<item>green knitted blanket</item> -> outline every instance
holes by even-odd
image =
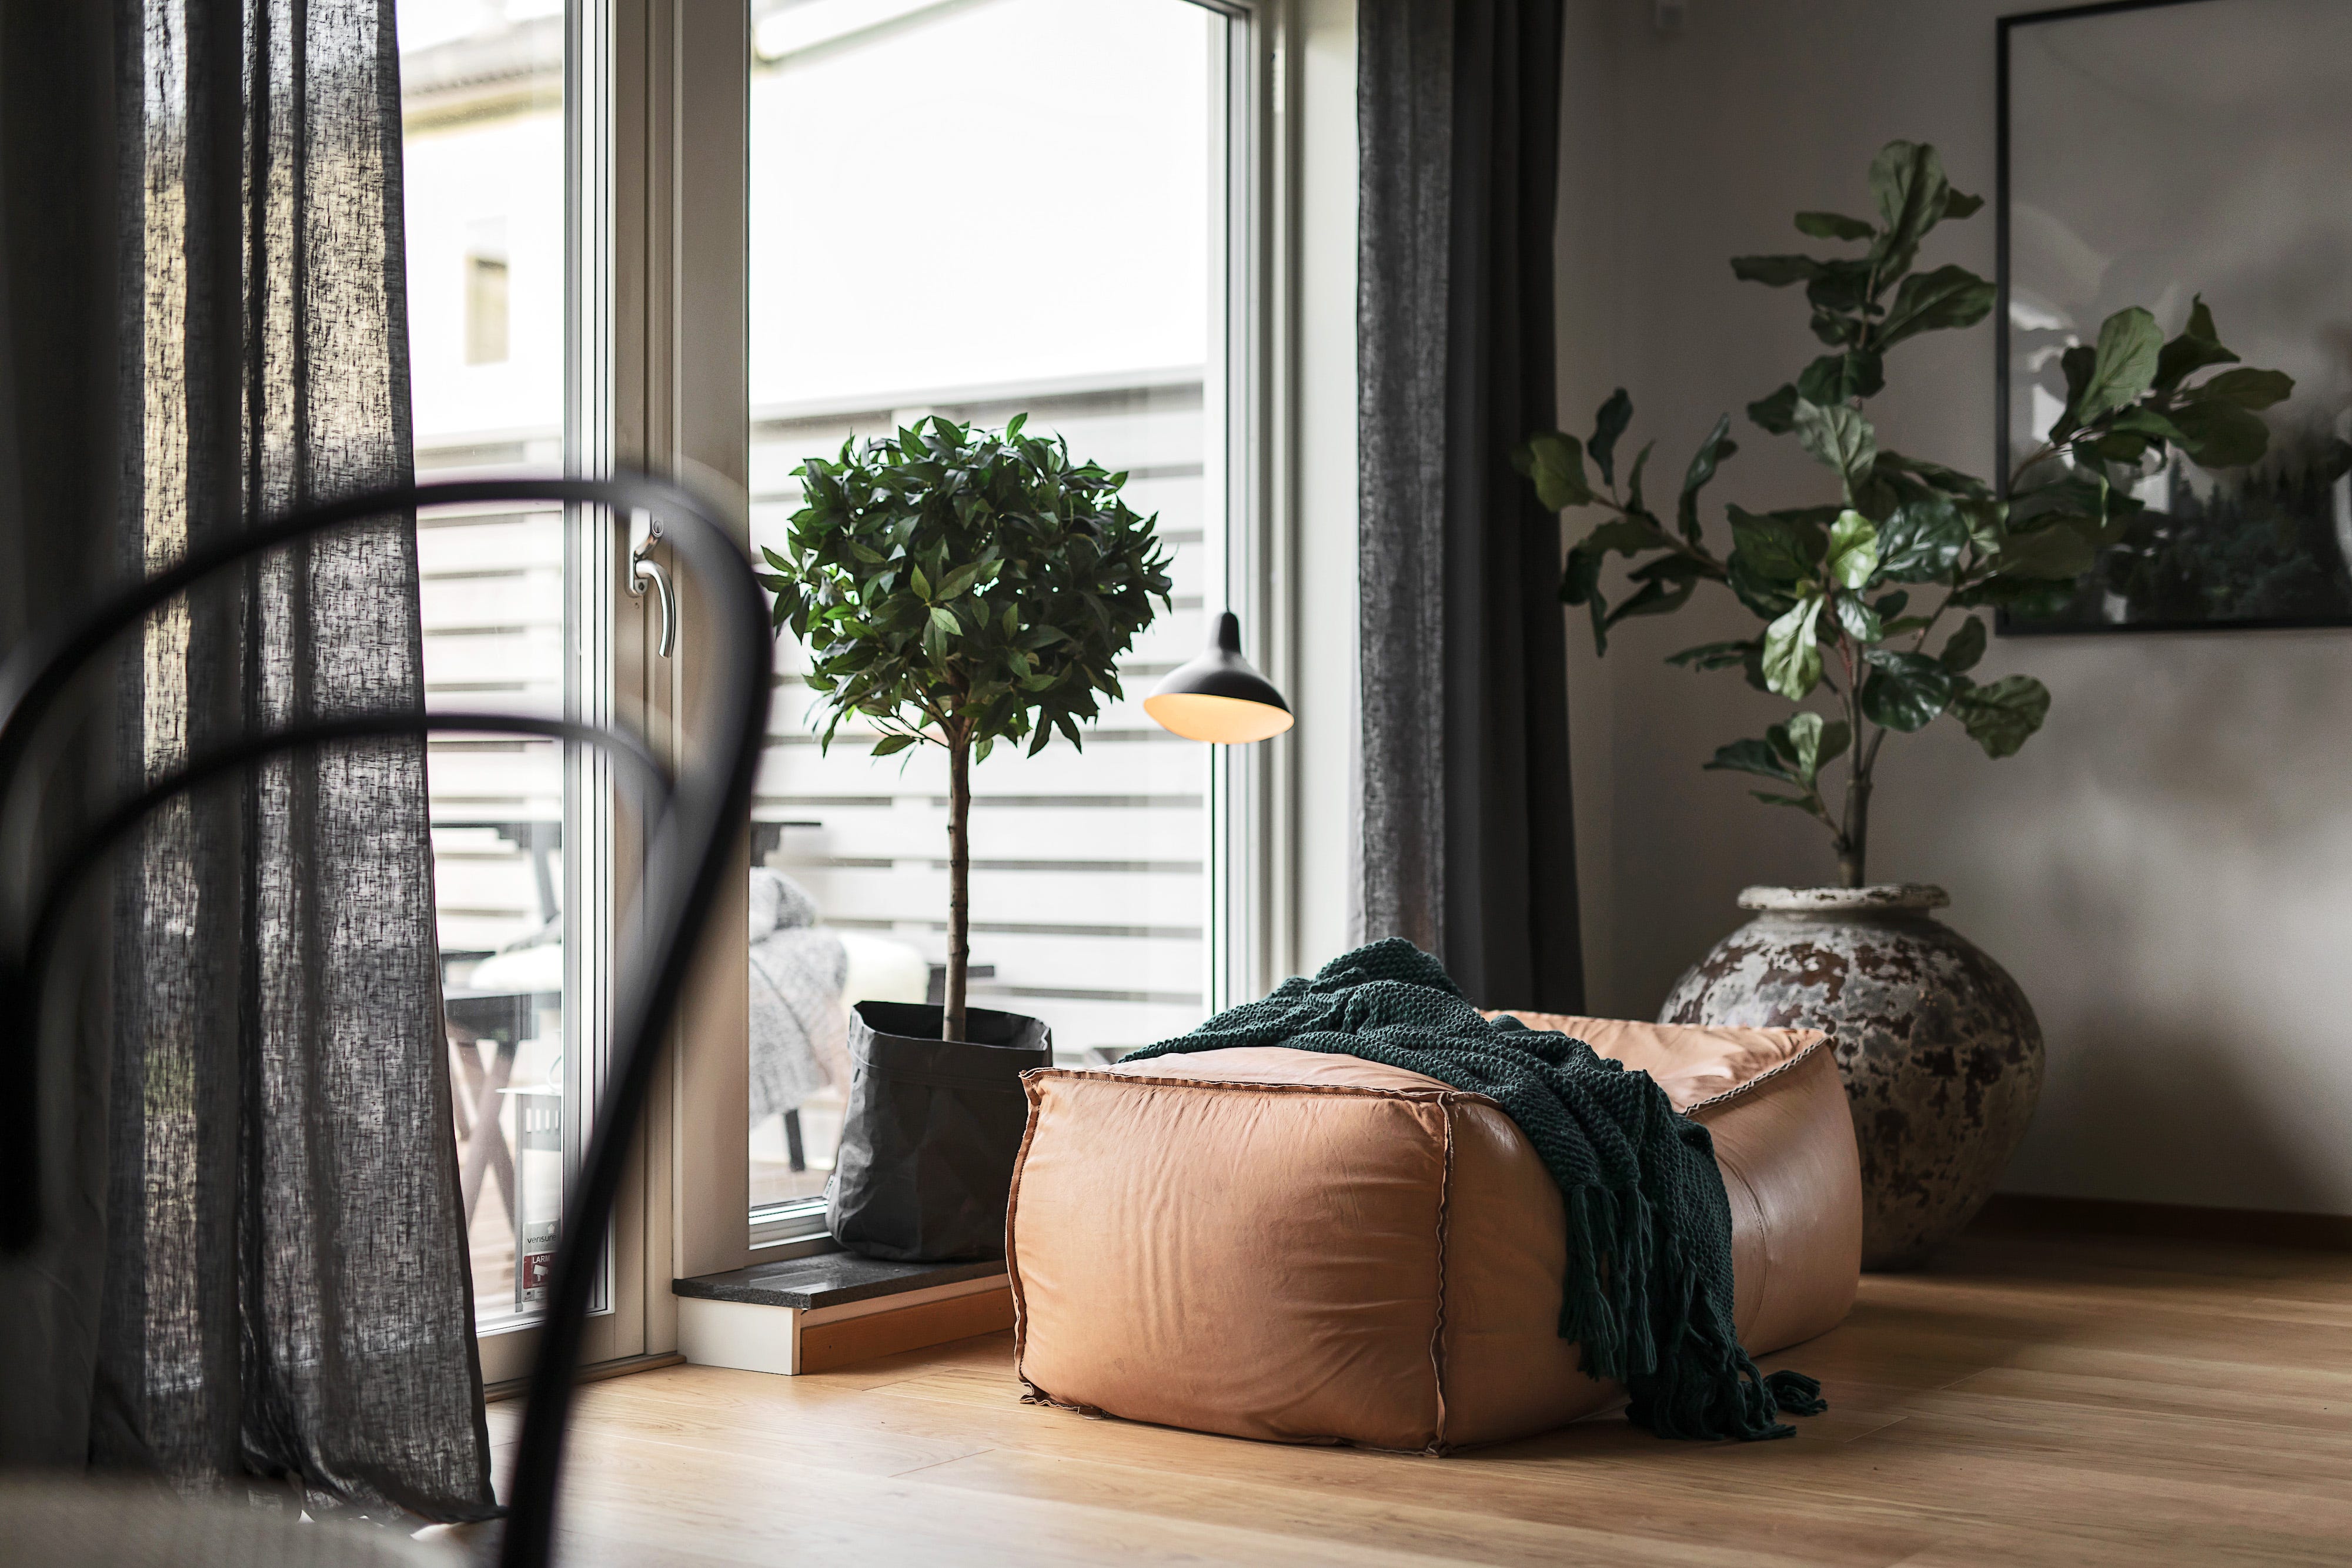
[[[1435,960],[1403,939],[1389,938],[1333,959],[1313,980],[1293,977],[1265,999],[1220,1013],[1192,1033],[1129,1053],[1124,1061],[1244,1046],[1276,1046],[1349,1055],[1414,1071],[1496,1101],[1526,1134],[1566,1198],[1569,1260],[1559,1333],[1580,1343],[1582,1369],[1597,1378],[1622,1381],[1631,1394],[1629,1418],[1664,1437],[1752,1439],[1792,1436],[1774,1408],[1808,1416],[1826,1408],[1815,1380],[1788,1370],[1764,1376],[1738,1342],[1733,1324],[1732,1239],[1728,1206],[1706,1128],[1675,1113],[1665,1093],[1645,1072],[1628,1071],[1569,1035],[1530,1030],[1515,1019],[1484,1019]]]

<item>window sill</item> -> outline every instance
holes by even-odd
[[[1009,1280],[1003,1260],[940,1264],[887,1262],[837,1250],[754,1264],[747,1269],[676,1281],[679,1348],[690,1363],[792,1375],[826,1369],[1011,1327],[1013,1315]]]
[[[817,1311],[899,1297],[975,1281],[1005,1280],[1006,1266],[1003,1260],[945,1263],[906,1263],[875,1260],[837,1249],[803,1258],[761,1260],[745,1269],[673,1281],[673,1293],[682,1298]]]

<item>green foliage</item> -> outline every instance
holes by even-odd
[[[1118,496],[1127,476],[1071,461],[1065,442],[1024,434],[1019,416],[1000,434],[932,416],[887,437],[844,445],[835,460],[810,459],[795,471],[804,493],[783,552],[765,551],[775,626],[805,641],[810,652],[809,686],[822,696],[826,745],[845,718],[860,714],[884,732],[874,754],[889,755],[921,741],[971,747],[983,759],[996,742],[1027,743],[1033,755],[1058,733],[1081,747],[1078,723],[1098,716],[1101,699],[1121,695],[1115,664],[1172,591],[1153,518],[1138,515]]]
[[[1885,387],[1890,350],[1926,333],[1974,328],[1992,310],[1995,285],[1958,264],[1919,269],[1920,250],[1940,223],[1972,216],[1983,202],[1952,187],[1932,146],[1895,141],[1882,150],[1867,173],[1874,219],[1814,210],[1797,214],[1794,226],[1807,237],[1856,248],[1845,255],[1748,255],[1731,259],[1734,277],[1778,289],[1802,287],[1813,335],[1830,350],[1746,411],[1766,434],[1793,436],[1837,481],[1824,503],[1760,513],[1727,507],[1729,551],[1710,549],[1699,494],[1736,450],[1727,416],[1717,421],[1690,461],[1669,528],[1642,499],[1639,458],[1621,495],[1612,454],[1633,422],[1632,399],[1619,388],[1601,407],[1587,441],[1555,432],[1531,437],[1513,455],[1547,508],[1596,508],[1601,519],[1570,548],[1559,597],[1589,609],[1598,649],[1623,618],[1679,609],[1703,582],[1720,583],[1765,624],[1758,636],[1685,648],[1670,661],[1698,671],[1738,669],[1756,688],[1801,705],[1826,692],[1839,716],[1803,707],[1764,736],[1722,747],[1706,767],[1758,774],[1783,787],[1757,799],[1805,810],[1829,828],[1849,880],[1863,874],[1872,772],[1884,738],[1950,719],[1993,758],[2011,756],[2043,724],[2050,695],[2037,680],[2017,674],[1981,685],[1970,674],[1987,652],[1981,608],[2047,613],[2124,561],[2151,586],[2166,552],[2205,548],[2211,535],[2152,535],[2131,492],[2143,476],[2185,459],[2210,470],[2254,464],[2270,449],[2262,412],[2290,396],[2294,381],[2277,371],[2239,366],[2200,297],[2170,340],[2147,310],[2128,307],[2062,356],[2067,402],[2039,448],[1999,488],[1982,478],[1883,447],[1864,405]],[[1610,556],[1625,557],[1633,592],[1612,607],[1602,571]],[[1845,801],[1832,810],[1822,768],[1846,757]],[[2352,465],[2352,445],[2314,465],[2331,481]],[[2250,577],[2289,551],[2242,548]],[[1937,653],[1927,643],[1948,616],[1958,619]],[[1913,613],[1914,591],[1941,591]]]

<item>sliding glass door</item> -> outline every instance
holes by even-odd
[[[477,476],[596,472],[606,394],[597,372],[605,306],[590,285],[601,213],[583,208],[582,170],[600,159],[566,87],[584,28],[560,0],[398,0],[404,133],[404,197],[415,465],[420,481]],[[577,1156],[598,1062],[611,827],[600,766],[544,741],[466,737],[431,742],[429,780],[454,1117],[479,1330],[488,1335],[529,1326],[546,1291],[565,1175]],[[604,518],[543,507],[431,511],[418,519],[427,706],[597,718],[614,690]],[[493,1378],[518,1356],[488,1354]]]
[[[795,465],[930,414],[998,428],[1016,414],[1128,479],[1129,504],[1153,514],[1174,558],[1175,598],[1119,669],[1128,695],[1087,732],[1083,754],[1058,739],[1034,758],[1003,750],[972,774],[972,1003],[1044,1018],[1064,1061],[1098,1061],[1192,1027],[1213,1003],[1213,958],[1230,935],[1214,837],[1220,787],[1209,751],[1158,728],[1139,706],[1159,676],[1197,652],[1225,594],[1232,542],[1245,519],[1233,392],[1246,298],[1234,138],[1246,132],[1246,18],[1182,0],[753,0],[750,86],[749,364],[752,543],[782,549],[799,499]],[[753,812],[749,1136],[755,1240],[816,1229],[847,1082],[845,1010],[860,999],[940,1000],[946,938],[946,768],[935,747],[874,759],[870,731],[845,724],[827,753],[817,743],[803,651],[787,638],[778,648],[772,734]]]

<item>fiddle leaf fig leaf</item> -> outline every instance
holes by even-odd
[[[1751,422],[1770,434],[1786,434],[1794,428],[1794,416],[1800,394],[1794,384],[1784,384],[1767,397],[1748,403],[1745,411]]]
[[[1827,821],[1811,797],[1791,796],[1759,790],[1750,790],[1751,797],[1760,802],[1772,805],[1797,808]]]
[[[1889,282],[1907,272],[1919,243],[1928,229],[1944,215],[1950,187],[1933,145],[1898,141],[1888,143],[1872,162],[1868,181],[1881,214],[1880,235],[1870,258],[1879,266],[1883,281]]]
[[[1630,573],[1631,578],[1641,585],[1637,591],[1607,617],[1611,625],[1629,616],[1664,614],[1678,609],[1689,599],[1702,572],[1697,563],[1684,556],[1669,555],[1658,557]]]
[[[1777,581],[1760,574],[1748,556],[1736,550],[1727,563],[1727,582],[1741,603],[1760,618],[1773,620],[1795,604],[1800,595],[1798,580]]]
[[[2170,418],[2180,433],[2182,448],[2196,464],[2211,470],[2249,465],[2260,460],[2268,451],[2269,430],[2265,422],[2246,408],[2217,399],[2200,399],[2175,406]]]
[[[1983,622],[1970,616],[1955,631],[1939,656],[1939,661],[1946,670],[1955,674],[1962,674],[1975,666],[1982,657],[1987,646],[1987,636]]]
[[[1594,431],[1588,445],[1588,451],[1605,485],[1614,485],[1613,458],[1615,444],[1630,423],[1633,407],[1626,390],[1619,386],[1596,412]]]
[[[2127,409],[2114,418],[2109,428],[2117,433],[2151,438],[2155,441],[2185,444],[2187,437],[2176,423],[2164,413],[2145,403]]]
[[[1807,285],[1806,295],[1809,303],[1819,311],[1853,319],[1869,304],[1874,271],[1868,262],[1857,259],[1823,261]],[[1859,340],[1849,336],[1848,341]]]
[[[1559,601],[1570,605],[1587,605],[1590,611],[1597,654],[1605,655],[1607,651],[1608,605],[1597,584],[1607,551],[1603,549],[1594,548],[1590,538],[1569,550],[1559,592]]]
[[[1702,528],[1697,510],[1697,493],[1713,478],[1720,463],[1737,452],[1737,444],[1728,435],[1729,415],[1721,415],[1691,459],[1677,501],[1677,518],[1683,537],[1694,546],[1701,542]]]
[[[2026,675],[2011,675],[1996,682],[1972,687],[1957,695],[1950,709],[1969,736],[1977,740],[1988,757],[1996,759],[2012,755],[2043,725],[2050,704],[2050,693],[2041,682]]]
[[[1759,639],[1744,641],[1726,641],[1697,645],[1668,656],[1667,663],[1702,672],[1741,666],[1749,656],[1759,650]]]
[[[1742,739],[1719,747],[1711,760],[1702,766],[1706,769],[1741,771],[1785,782],[1797,782],[1789,767],[1767,741],[1754,739]]]
[[[1819,340],[1832,347],[1842,349],[1858,345],[1867,334],[1867,323],[1854,312],[1816,308],[1811,314],[1809,324]]]
[[[1843,721],[1825,721],[1819,713],[1801,709],[1783,723],[1768,728],[1767,742],[1776,757],[1791,771],[1795,780],[1811,789],[1815,787],[1820,768],[1844,752],[1851,740],[1850,727]]]
[[[1891,482],[1915,480],[1917,486],[1961,497],[1990,499],[1993,488],[1983,480],[1961,471],[1927,460],[1912,457],[1882,447],[1878,453],[1874,475]]]
[[[1776,287],[1812,279],[1822,274],[1823,264],[1812,257],[1798,255],[1734,256],[1730,264],[1736,277],[1744,281],[1754,281]]]
[[[1868,481],[1877,455],[1874,430],[1858,411],[1843,405],[1824,407],[1799,398],[1792,419],[1798,435],[1808,452],[1840,474],[1849,490]]]
[[[2295,384],[2292,377],[2279,371],[2245,367],[2221,372],[2191,391],[2199,400],[2215,400],[2255,412],[2276,404],[2291,397]]]
[[[1867,651],[1865,657],[1871,668],[1862,688],[1862,709],[1864,716],[1888,729],[1907,733],[1920,729],[1940,714],[1953,698],[1952,675],[1939,661],[1923,654],[1879,648]]]
[[[2102,325],[2086,381],[2074,413],[2078,424],[2088,424],[2133,402],[2151,389],[2164,340],[2150,312],[2137,307],[2127,307],[2110,315]]]
[[[1806,594],[1790,609],[1769,624],[1764,635],[1762,668],[1769,689],[1791,701],[1801,701],[1821,682],[1822,664],[1816,630],[1824,601],[1819,593]]]
[[[1850,509],[1841,512],[1830,531],[1825,569],[1830,580],[1850,591],[1859,591],[1868,581],[1879,564],[1879,537],[1875,524],[1860,513]]]
[[[2066,399],[2063,409],[2047,432],[2048,438],[2054,443],[2086,422],[2081,412],[2096,360],[2096,350],[2089,344],[2076,344],[2064,350],[2059,359],[2066,387]]]
[[[1877,351],[1856,350],[1822,356],[1811,361],[1795,384],[1796,395],[1806,401],[1825,406],[1853,399],[1872,397],[1884,388],[1883,359]]]
[[[2240,357],[2220,343],[2210,309],[2199,295],[2193,298],[2191,311],[2181,333],[2165,344],[2159,354],[2154,383],[2156,390],[2168,392],[2178,388],[2189,374],[2216,363],[2236,363]]]
[[[1876,231],[1868,221],[1827,212],[1800,212],[1795,216],[1795,227],[1811,237],[1849,241],[1871,238]]]
[[[1646,444],[1637,452],[1629,474],[1626,486],[1627,497],[1625,509],[1629,513],[1640,514],[1645,512],[1643,493],[1643,474],[1655,444],[1654,441]]]
[[[1854,641],[1865,644],[1876,643],[1885,635],[1883,620],[1878,611],[1852,592],[1836,596],[1833,609],[1839,623]]]
[[[1816,766],[1824,766],[1844,753],[1851,741],[1851,728],[1844,720],[1831,720],[1822,726],[1820,743],[1816,758]]]
[[[1649,525],[1633,518],[1618,517],[1598,525],[1585,539],[1583,547],[1591,550],[1629,556],[1657,543],[1657,536]]]
[[[1887,316],[1877,332],[1877,343],[1885,348],[1926,330],[1972,327],[1989,313],[1998,294],[1994,284],[1957,265],[1948,265],[1926,274],[1914,274],[1904,278]]]
[[[1735,506],[1728,509],[1735,543],[1732,565],[1768,583],[1792,584],[1810,579],[1821,561],[1825,543],[1818,527],[1809,528],[1785,518],[1751,514]]]
[[[1929,582],[1946,580],[1969,543],[1968,525],[1951,497],[1939,493],[1932,493],[1900,505],[1878,532],[1878,570],[1882,580],[1898,582]]]
[[[1590,504],[1595,498],[1584,470],[1583,455],[1576,439],[1562,433],[1553,432],[1532,437],[1515,450],[1511,457],[1516,469],[1532,480],[1538,500],[1546,508],[1556,512]]]

